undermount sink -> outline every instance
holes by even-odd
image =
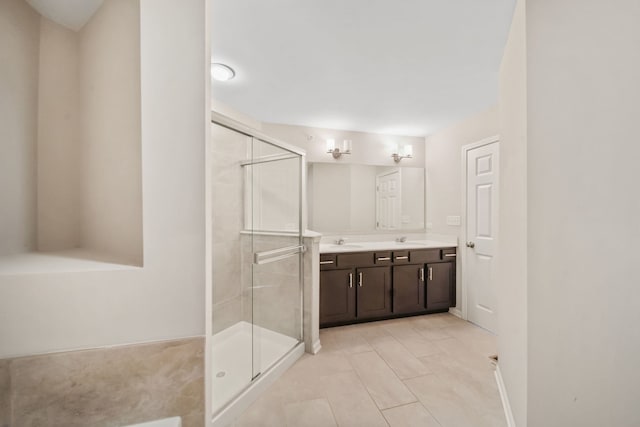
[[[425,245],[425,243],[424,242],[416,241],[396,241],[395,243],[399,245],[414,245],[412,246],[419,245]]]

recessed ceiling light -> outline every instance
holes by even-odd
[[[235,71],[230,67],[224,64],[218,63],[211,63],[211,75],[214,80],[221,81],[227,81],[233,79],[235,76]]]

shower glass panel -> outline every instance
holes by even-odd
[[[302,339],[301,284],[302,247],[301,222],[301,156],[273,144],[254,138],[252,142],[252,163],[246,166],[250,188],[251,207],[246,219],[252,232],[252,247],[253,259],[252,268],[253,376],[255,377],[266,370],[291,349]]]
[[[212,157],[213,291],[213,335],[212,339],[213,413],[219,412],[250,386],[256,378],[264,374],[302,340],[302,286],[301,179],[304,160],[303,156],[285,147],[254,136],[251,132],[224,124],[212,123]]]

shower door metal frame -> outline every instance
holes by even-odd
[[[304,342],[304,261],[303,256],[305,249],[303,244],[304,233],[307,228],[306,177],[306,151],[294,145],[278,140],[244,124],[214,111],[211,111],[211,119],[212,123],[242,134],[255,140],[259,140],[277,147],[291,153],[299,158],[300,177],[299,190],[299,228],[298,233],[300,240],[299,245],[253,254],[253,264],[261,264],[279,260],[299,253],[299,293],[300,297],[299,304],[300,308],[299,331],[300,342]],[[275,155],[241,162],[241,166],[281,160],[290,157],[286,155]],[[263,373],[262,372],[252,378],[252,382]],[[261,232],[252,228],[251,232]],[[214,151],[211,155],[217,155]]]

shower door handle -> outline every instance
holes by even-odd
[[[254,264],[264,264],[273,262],[278,261],[302,253],[306,250],[304,245],[295,245],[297,246],[292,246],[280,248],[272,250],[260,252],[256,252],[254,255]]]

